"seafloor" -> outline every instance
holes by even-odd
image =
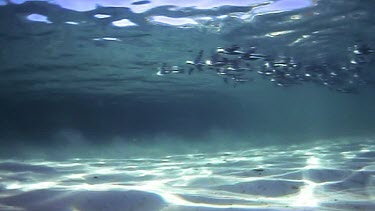
[[[19,161],[13,160],[1,161],[0,166],[0,210],[61,211],[99,211],[103,210],[120,211],[204,211],[286,210],[310,211],[333,210],[375,210],[375,179],[374,140],[362,140],[358,142],[351,140],[336,141],[311,143],[307,145],[291,145],[287,147],[270,147],[206,154],[190,154],[151,158],[115,159],[72,159],[59,162],[40,160]]]

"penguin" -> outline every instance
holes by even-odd
[[[205,63],[205,61],[204,63],[202,59],[204,52],[203,50],[200,50],[198,54],[194,60],[194,61],[189,60],[185,62],[187,63],[185,64],[193,65],[194,67],[194,68],[190,68],[189,71],[189,76],[193,71],[195,67],[196,70],[203,71],[203,66],[207,65]]]
[[[161,76],[171,73],[171,72],[170,68],[168,68],[166,63],[162,63],[162,66],[157,68],[158,70],[158,72],[156,74],[160,76]]]
[[[367,45],[363,44],[361,45],[355,44],[353,49],[353,53],[357,55],[367,55],[375,52],[374,51],[374,50],[368,47]]]
[[[241,48],[237,45],[233,45],[230,47],[225,48],[219,47],[217,48],[216,52],[218,53],[230,55],[240,55],[245,53],[239,49]]]

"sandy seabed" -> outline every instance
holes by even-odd
[[[177,155],[155,158],[113,159],[72,159],[64,161],[28,160],[29,161],[4,160],[0,161],[0,210],[5,211],[23,210],[38,211],[227,211],[278,211],[296,210],[300,211],[343,210],[375,210],[375,143],[372,139],[363,141],[318,142],[308,145],[278,146],[205,154],[193,154]]]

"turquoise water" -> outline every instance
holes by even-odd
[[[108,148],[122,143],[147,147],[159,144],[157,150],[175,153],[189,152],[191,147],[197,150],[224,150],[228,147],[240,148],[246,145],[257,145],[300,143],[318,139],[348,137],[370,137],[374,135],[375,99],[373,94],[374,74],[371,67],[374,63],[373,17],[371,1],[352,2],[336,1],[231,1],[191,1],[187,2],[173,1],[53,1],[21,2],[11,1],[0,7],[1,76],[0,83],[1,110],[0,129],[3,142],[14,148],[10,153],[7,148],[2,148],[4,156],[37,156],[28,149],[43,150],[42,155],[57,155],[49,151],[57,151],[69,145],[72,151],[66,157],[95,154],[89,150],[75,150],[81,147]],[[170,147],[170,140],[177,140],[182,142],[177,149]],[[186,64],[196,59],[197,65]],[[246,59],[258,55],[259,59]],[[197,60],[200,50],[203,55]]]
[[[85,0],[77,1],[0,1],[0,210],[136,210],[140,211],[215,210],[374,210],[374,171],[375,97],[374,93],[375,75],[373,69],[375,54],[373,1],[313,0],[272,0],[174,1],[170,0],[148,1]]]

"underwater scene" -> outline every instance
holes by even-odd
[[[375,211],[375,30],[375,0],[87,0],[0,0],[0,211]]]

